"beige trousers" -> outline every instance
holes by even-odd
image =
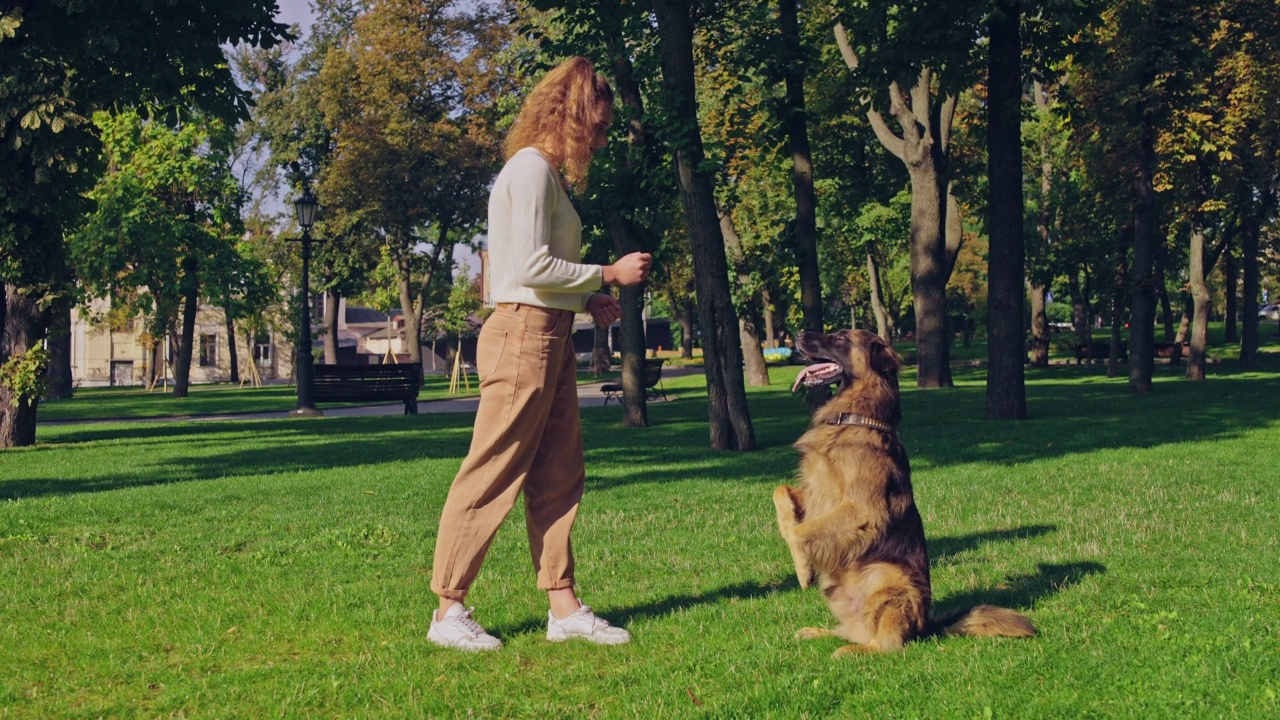
[[[573,587],[574,563],[569,536],[584,488],[585,472],[576,381],[576,360],[571,339],[573,312],[526,305],[500,305],[483,325],[477,347],[477,370],[481,378],[479,403],[470,450],[451,486],[443,508],[435,550],[431,590],[439,596],[459,601],[463,600],[498,529],[523,489],[528,538],[538,586],[543,591]]]

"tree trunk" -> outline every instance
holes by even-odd
[[[1243,220],[1241,231],[1241,247],[1243,276],[1241,304],[1240,308],[1242,328],[1240,345],[1239,368],[1249,370],[1257,369],[1257,352],[1259,344],[1259,324],[1257,313],[1260,290],[1259,247],[1260,222],[1255,220],[1252,215],[1247,215]]]
[[[50,321],[47,342],[47,346],[50,356],[50,365],[47,375],[47,399],[53,400],[71,397],[74,389],[72,362],[71,331],[72,325],[70,299],[59,298],[50,309]]]
[[[957,97],[935,98],[932,93],[932,70],[926,67],[921,72],[907,99],[896,81],[889,84],[890,110],[903,133],[900,138],[889,128],[880,112],[874,109],[868,110],[867,117],[881,144],[905,164],[911,182],[910,269],[916,325],[915,338],[917,345],[917,386],[922,388],[951,387],[950,356],[951,334],[946,313],[945,291],[962,239],[957,204],[950,188],[950,135]],[[855,70],[858,61],[842,25],[836,24],[835,31],[837,42],[848,66]]]
[[[1155,194],[1153,180],[1155,164],[1155,131],[1153,123],[1141,102],[1138,114],[1139,135],[1137,153],[1137,168],[1134,179],[1135,201],[1133,227],[1132,297],[1129,358],[1129,389],[1134,392],[1143,393],[1151,391],[1154,359],[1154,335],[1156,292],[1156,276],[1154,264],[1158,234],[1156,228]]]
[[[419,327],[422,320],[422,305],[416,301],[411,286],[411,280],[409,263],[406,259],[400,261],[400,276],[398,282],[401,308],[404,318],[405,342],[411,362],[421,365],[421,348]]]
[[[591,369],[593,375],[599,376],[609,372],[612,365],[612,352],[610,346],[610,328],[601,326],[593,323],[593,343]]]
[[[645,324],[643,314],[645,283],[635,286],[619,288],[619,303],[621,307],[620,329],[621,381],[623,388],[623,421],[625,427],[644,427],[648,426],[647,413],[647,391],[645,387],[646,347]],[[607,223],[613,242],[616,254],[620,257],[640,250],[641,246],[637,230],[631,220],[618,212],[611,215]]]
[[[672,120],[680,130],[671,139],[676,161],[677,178],[689,233],[695,272],[699,321],[704,334],[703,349],[707,387],[711,447],[715,449],[753,450],[756,444],[746,399],[741,351],[728,283],[728,268],[723,240],[716,215],[712,176],[703,165],[705,159],[697,114],[693,51],[693,29],[690,6],[677,0],[654,0],[654,9],[658,27],[663,83],[672,105]]]
[[[1112,303],[1110,337],[1107,377],[1113,378],[1118,376],[1120,353],[1122,345],[1122,329],[1124,321],[1124,294],[1128,281],[1127,253],[1122,249],[1118,252],[1119,256],[1115,273]]]
[[[1233,249],[1229,246],[1224,249],[1225,303],[1225,331],[1224,342],[1228,344],[1239,342],[1238,325],[1238,290],[1239,286],[1238,275],[1238,267]]]
[[[779,0],[779,21],[782,63],[785,69],[785,106],[783,122],[791,152],[796,216],[794,235],[804,329],[820,333],[824,331],[821,281],[818,261],[816,217],[816,197],[811,153],[807,130],[807,118],[804,91],[804,83],[807,71],[797,15],[797,0]],[[830,387],[824,384],[808,388],[809,405],[814,411],[826,403],[830,396]],[[762,357],[758,369],[764,373],[764,385],[768,382]],[[752,372],[753,358],[748,358],[748,372]]]
[[[945,273],[946,262],[941,251],[942,225],[945,221],[944,205],[937,183],[937,175],[932,172],[912,172],[912,196],[910,262],[915,321],[915,340],[917,344],[917,386],[923,388],[951,387],[950,358],[951,333],[946,312],[945,289],[949,275]]]
[[[1191,329],[1191,322],[1194,311],[1193,306],[1193,299],[1189,293],[1184,293],[1181,297],[1183,301],[1183,311],[1174,335],[1170,342],[1171,346],[1170,365],[1180,365],[1182,357],[1182,347],[1186,342]]]
[[[198,307],[199,289],[197,277],[198,261],[193,257],[187,257],[182,262],[185,288],[184,292],[183,317],[180,342],[174,367],[174,385],[173,398],[178,399],[187,397],[188,393]]]
[[[1159,253],[1159,261],[1156,274],[1156,285],[1160,306],[1161,315],[1164,331],[1164,342],[1168,343],[1173,341],[1175,332],[1172,307],[1167,286],[1164,265],[1166,254],[1163,250],[1163,243],[1157,244],[1161,249]]]
[[[745,365],[747,381],[752,387],[765,386],[770,384],[767,368],[755,323],[749,308],[743,306],[738,313],[739,335]],[[720,225],[729,259],[735,271],[739,289],[750,287],[751,279],[744,262],[740,239],[733,224],[732,218],[727,211],[719,208]]]
[[[238,348],[234,324],[234,320],[231,315],[224,312],[227,332],[230,369],[230,382],[238,385],[240,382],[240,377],[238,361]]]
[[[615,24],[609,27],[606,40],[619,96],[628,111],[628,150],[625,176],[620,179],[622,186],[628,189],[620,200],[622,205],[612,208],[606,223],[613,241],[614,251],[618,257],[645,250],[645,245],[639,229],[631,219],[635,204],[629,201],[635,197],[641,184],[636,176],[643,171],[642,159],[646,149],[643,100],[622,35],[621,27]],[[621,346],[624,427],[647,427],[646,350],[644,307],[645,283],[636,286],[619,288],[619,301],[621,308],[620,342]],[[609,16],[602,3],[602,16]]]
[[[5,298],[4,324],[0,331],[0,367],[14,357],[21,356],[40,344],[46,331],[45,321],[36,301],[23,295],[16,286],[6,283],[3,287]],[[29,446],[35,443],[39,398],[22,397],[0,384],[0,449]]]
[[[1047,136],[1041,136],[1039,143],[1040,167],[1041,176],[1039,206],[1036,221],[1036,243],[1027,260],[1027,287],[1031,308],[1031,364],[1038,367],[1047,367],[1050,342],[1050,334],[1046,312],[1047,284],[1046,265],[1052,239],[1050,229],[1051,224],[1058,226],[1054,221],[1054,209],[1051,197],[1052,191],[1053,164]],[[1038,80],[1033,85],[1033,99],[1038,111],[1045,113],[1049,112],[1051,91],[1046,89]]]
[[[339,313],[341,297],[335,290],[330,290],[325,295],[324,324],[325,328],[324,343],[324,363],[329,364],[338,364],[339,330]]]
[[[687,299],[680,303],[673,303],[673,309],[676,314],[676,319],[682,330],[681,349],[681,359],[692,360],[693,339],[694,333],[693,325],[695,310],[692,300]],[[681,308],[677,313],[674,309],[677,307]]]
[[[1086,294],[1083,292],[1077,271],[1073,268],[1068,274],[1068,289],[1072,302],[1072,325],[1078,343],[1089,349],[1092,344],[1092,315]],[[1093,365],[1092,353],[1085,353],[1085,359],[1080,361]]]
[[[877,335],[892,346],[893,320],[885,305],[882,290],[879,266],[872,251],[868,250],[867,255],[867,268],[870,290],[870,303],[877,328]]]
[[[1020,8],[1018,0],[1001,0],[989,18],[988,122],[989,232],[988,366],[985,415],[987,419],[1025,419],[1027,415],[1025,395],[1024,265],[1025,247],[1023,232],[1023,181],[1021,127],[1022,84],[1021,79]]]
[[[761,302],[762,312],[765,328],[765,339],[766,347],[771,348],[778,348],[776,337],[773,309],[769,287],[767,285],[761,289]]]
[[[1206,283],[1205,252],[1205,235],[1203,219],[1197,211],[1192,217],[1190,237],[1190,260],[1189,267],[1191,295],[1193,303],[1193,317],[1189,356],[1185,377],[1189,380],[1203,380],[1205,376],[1205,366],[1207,342],[1207,326],[1209,319],[1209,291]]]
[[[1047,367],[1049,363],[1050,336],[1046,306],[1047,288],[1043,283],[1033,279],[1027,282],[1027,291],[1030,303],[1031,337],[1030,363],[1037,367]]]

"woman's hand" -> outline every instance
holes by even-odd
[[[605,285],[631,286],[641,283],[647,276],[651,266],[651,257],[650,253],[634,252],[622,257],[615,264],[602,267],[602,280]]]
[[[586,304],[586,309],[593,317],[596,323],[601,327],[607,328],[620,318],[621,314],[619,301],[611,295],[605,294],[593,294],[588,297]]]

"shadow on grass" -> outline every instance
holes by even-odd
[[[1026,609],[1033,605],[1037,600],[1062,591],[1089,576],[1106,572],[1105,566],[1095,561],[1063,564],[1040,564],[1036,573],[1017,576],[996,587],[973,590],[948,596],[934,602],[934,616],[939,617],[964,611],[978,605],[987,604],[1017,609]]]
[[[667,616],[679,610],[698,605],[712,604],[726,600],[743,600],[760,599],[779,592],[799,589],[799,585],[794,575],[788,575],[769,582],[747,582],[730,585],[702,594],[674,595],[647,603],[614,609],[601,614],[617,625],[626,626],[637,620]],[[537,618],[516,625],[494,628],[494,635],[506,637],[546,630],[546,618]]]
[[[977,548],[990,542],[1018,540],[1042,536],[1056,531],[1057,527],[1053,525],[1031,525],[1007,530],[995,530],[962,536],[929,538],[927,540],[931,566],[937,566],[960,554]]]
[[[436,415],[343,418],[342,422],[298,420],[89,426],[59,430],[53,439],[11,457],[21,457],[36,468],[53,451],[74,444],[84,445],[83,451],[114,455],[94,465],[94,472],[68,477],[51,466],[44,477],[36,471],[9,480],[0,476],[0,500],[7,500],[246,476],[264,476],[427,460],[462,459],[470,445],[471,427]]]
[[[988,464],[1006,467],[1109,449],[1150,449],[1168,445],[1236,438],[1256,430],[1280,425],[1273,398],[1280,397],[1280,376],[1225,373],[1202,382],[1188,382],[1166,375],[1152,392],[1140,395],[1130,394],[1124,379],[1091,381],[1084,376],[1099,370],[1073,367],[1030,372],[1027,394],[1030,419],[1020,422],[983,420],[985,393],[983,386],[971,384],[945,390],[904,389],[901,437],[916,471],[970,464]],[[795,471],[797,455],[789,446],[807,429],[808,413],[799,400],[776,390],[754,391],[749,398],[758,451],[750,453],[707,450],[706,405],[696,399],[650,406],[651,428],[619,430],[616,422],[600,424],[607,415],[598,411],[583,411],[592,486],[605,488],[640,483],[678,482],[695,478],[754,483],[789,482]],[[604,473],[591,473],[597,463],[612,464]]]
[[[1185,382],[1166,371],[1149,394],[1133,395],[1123,379],[1107,381],[1099,368],[1059,367],[1028,371],[1027,395],[1031,419],[1020,422],[983,422],[984,388],[970,378],[952,390],[903,389],[904,421],[899,431],[917,472],[968,464],[1010,466],[1094,452],[1104,448],[1141,449],[1234,437],[1280,423],[1273,401],[1280,393],[1280,376],[1219,370],[1206,382]],[[308,421],[292,420],[57,427],[41,432],[41,445],[11,455],[12,479],[0,480],[0,500],[229,477],[329,470],[386,463],[463,458],[469,445],[473,414],[415,416],[353,417]],[[709,451],[705,398],[690,390],[677,401],[649,405],[649,428],[623,429],[618,408],[587,408],[582,411],[589,486],[593,490],[694,480],[766,485],[792,481],[798,457],[790,446],[809,424],[804,401],[776,386],[749,393],[758,451],[747,453]],[[73,449],[108,457],[91,472],[68,477],[54,467],[18,471],[25,462],[38,467],[51,450],[67,451]],[[100,448],[115,446],[114,457]]]
[[[605,614],[618,624],[627,625],[638,620],[662,617],[690,606],[712,604],[727,600],[749,600],[765,598],[776,593],[801,589],[793,573],[772,581],[738,583],[700,594],[675,595],[634,606],[620,608]],[[1067,587],[1071,578],[1104,571],[1104,567],[1094,562],[1055,566],[1041,565],[1039,574],[1013,579],[1008,590],[1001,588],[985,591],[993,597],[1002,597],[1001,592],[1027,596],[1024,605],[1039,597]],[[955,537],[940,537],[929,541],[930,548],[937,552],[933,563],[990,542],[1015,540],[1041,536],[1055,531],[1057,527],[1049,525],[1033,525],[1007,530],[996,530]],[[543,630],[546,621],[539,617],[516,625],[496,628],[495,633],[504,636],[512,636]],[[978,593],[955,596],[961,603]],[[996,601],[984,600],[976,603]]]

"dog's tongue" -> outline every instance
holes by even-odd
[[[812,386],[832,383],[839,376],[841,369],[838,363],[824,362],[810,365],[803,368],[797,377],[791,391],[795,392],[801,385]]]

